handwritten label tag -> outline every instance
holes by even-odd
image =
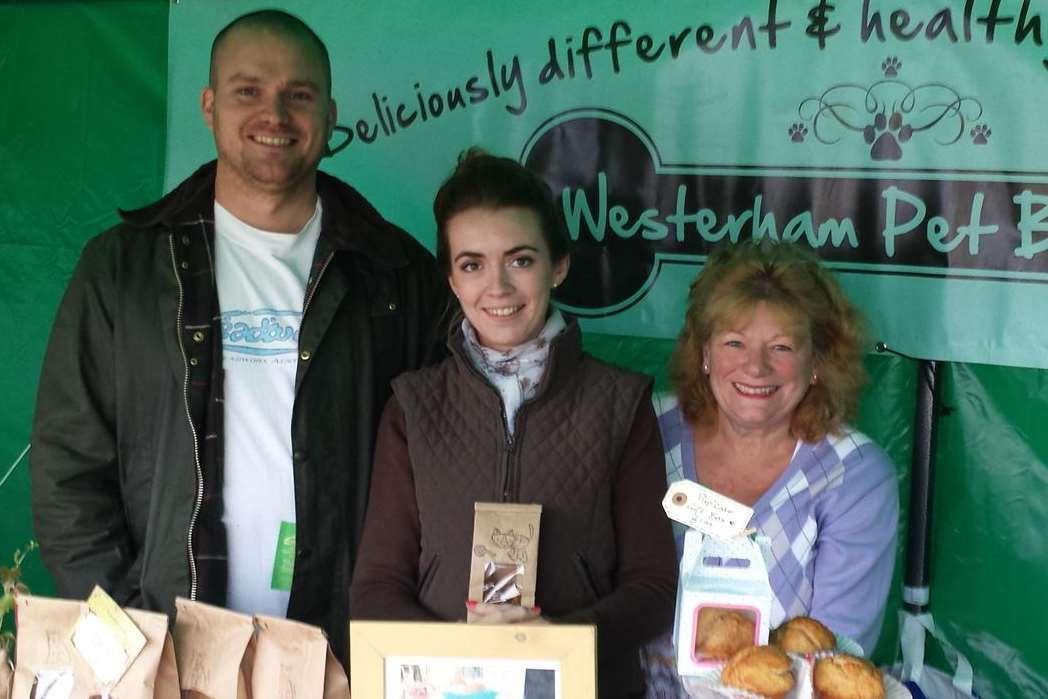
[[[72,670],[65,668],[58,669],[42,670],[36,674],[32,694],[35,699],[71,699],[75,684]]]
[[[124,674],[146,645],[147,639],[130,617],[97,585],[87,600],[88,611],[77,623],[73,631],[72,643],[90,667],[100,685],[105,688],[112,688]]]
[[[699,484],[688,480],[681,480],[670,485],[663,500],[663,507],[669,518],[718,539],[729,539],[742,535],[753,514],[752,508],[748,507]]]

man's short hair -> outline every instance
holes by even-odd
[[[212,44],[210,58],[209,83],[211,87],[215,88],[216,70],[215,59],[220,46],[231,31],[238,28],[251,29],[262,29],[284,37],[300,40],[314,48],[320,58],[328,86],[329,97],[331,90],[331,70],[329,54],[325,45],[318,35],[301,19],[285,11],[274,9],[266,9],[252,12],[242,15],[229,23],[217,34]]]

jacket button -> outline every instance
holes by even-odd
[[[196,366],[199,364],[199,360],[195,357],[193,357],[189,359],[189,364],[192,366]]]
[[[193,334],[192,338],[196,343],[200,343],[204,341],[205,335],[203,331],[198,330]]]
[[[188,270],[189,268],[189,263],[183,260],[180,264],[181,269],[184,270]]]
[[[183,245],[189,245],[190,241],[190,239],[188,235],[182,235],[181,237],[181,241]]]
[[[311,548],[307,547],[303,547],[297,551],[297,558],[301,561],[308,560],[311,556],[312,552]]]
[[[300,359],[303,361],[308,361],[311,357],[311,353],[307,350],[303,350],[300,354]]]
[[[395,311],[397,308],[397,304],[394,302],[390,302],[388,305],[388,309],[391,311]]]

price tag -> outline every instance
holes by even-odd
[[[100,685],[107,689],[112,688],[124,674],[145,646],[148,640],[130,617],[97,585],[87,600],[88,612],[79,620],[74,628],[72,643],[90,667]]]
[[[663,500],[663,507],[669,518],[718,539],[730,539],[743,534],[753,514],[751,508],[692,481],[682,480],[670,485]]]

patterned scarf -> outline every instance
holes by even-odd
[[[550,342],[567,326],[559,310],[553,309],[543,329],[536,338],[504,352],[492,349],[481,345],[472,326],[465,317],[462,322],[462,329],[468,354],[474,365],[500,393],[504,408],[507,429],[510,436],[514,433],[515,415],[522,404],[534,396],[538,385],[544,375],[549,355]]]

